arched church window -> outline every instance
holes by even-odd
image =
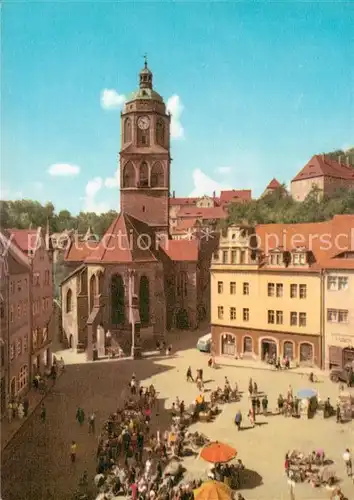
[[[124,142],[126,143],[131,142],[132,138],[132,135],[131,122],[130,118],[126,118],[124,122]]]
[[[164,171],[162,166],[161,163],[157,162],[152,166],[151,173],[151,187],[164,187],[165,183],[164,178]]]
[[[144,162],[140,165],[139,178],[139,183],[140,187],[148,187],[149,185],[149,171],[148,166],[146,162]]]
[[[158,120],[156,127],[156,143],[162,146],[166,145],[165,144],[165,128],[164,123],[162,120]]]
[[[123,187],[135,187],[136,185],[136,181],[135,170],[134,165],[130,162],[129,162],[125,165],[123,173]]]

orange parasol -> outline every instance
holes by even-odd
[[[234,458],[237,454],[237,450],[226,444],[220,443],[216,441],[205,446],[202,450],[200,456],[205,460],[212,463],[223,463],[228,462]]]
[[[232,497],[232,491],[226,484],[216,481],[208,481],[203,483],[201,487],[193,491],[194,497],[195,500],[230,500]]]

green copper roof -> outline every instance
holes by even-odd
[[[152,89],[148,88],[142,88],[144,89],[139,89],[131,94],[128,99],[128,101],[130,101],[138,99],[144,100],[145,99],[149,99],[161,102],[163,102],[163,98],[156,92]]]

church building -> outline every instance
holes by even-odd
[[[106,331],[127,353],[131,349],[138,355],[146,338],[163,339],[166,331],[172,328],[197,328],[201,321],[209,319],[210,309],[210,293],[209,272],[211,256],[218,243],[217,238],[209,234],[198,240],[173,240],[169,232],[170,171],[171,162],[170,147],[170,125],[171,117],[162,98],[153,88],[153,75],[146,62],[139,76],[139,88],[128,99],[121,114],[120,188],[120,213],[107,230],[101,241],[79,241],[73,239],[65,254],[65,261],[70,272],[61,284],[62,306],[62,328],[70,346],[85,349],[90,360],[93,356],[93,348],[98,341],[97,332]],[[136,332],[132,336],[132,323]]]

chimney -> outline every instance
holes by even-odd
[[[338,158],[338,160],[337,160],[340,165],[341,163],[341,155],[339,155]]]
[[[322,161],[326,160],[325,159],[325,155],[323,152],[321,155]]]
[[[173,198],[175,198],[175,191],[173,191]]]
[[[350,159],[348,155],[346,158],[346,164],[349,168],[350,166]]]
[[[216,195],[216,191],[213,191],[213,197],[215,200]]]

